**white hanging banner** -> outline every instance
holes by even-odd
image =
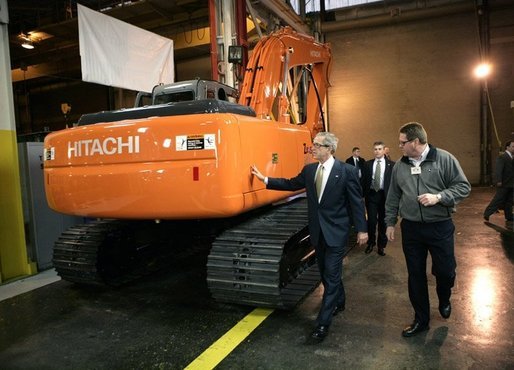
[[[161,82],[165,84],[174,82],[173,40],[163,37],[77,4],[78,9],[79,43],[81,60],[82,78],[85,81],[139,91],[151,92],[153,87]]]

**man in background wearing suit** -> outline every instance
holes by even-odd
[[[365,167],[365,163],[366,161],[364,158],[360,157],[360,148],[355,146],[352,150],[352,156],[351,156],[346,159],[346,163],[354,166],[358,168],[359,170],[359,177],[361,184],[362,187],[363,183],[363,175]]]
[[[391,159],[390,156],[390,148],[386,146],[384,148],[384,156],[385,158],[390,160]]]
[[[267,189],[294,191],[305,188],[308,202],[308,212],[310,239],[315,248],[316,256],[324,290],[321,307],[317,319],[317,326],[310,338],[318,343],[326,337],[333,316],[345,309],[345,294],[342,278],[342,261],[349,234],[351,217],[358,233],[357,240],[360,245],[366,244],[368,238],[364,206],[362,200],[362,192],[356,169],[334,158],[333,154],[336,152],[338,140],[332,133],[319,132],[313,140],[312,155],[319,162],[306,165],[298,175],[290,179],[278,178],[269,178],[262,175],[254,164],[251,169],[252,174],[265,183]]]
[[[513,205],[514,173],[513,165],[514,147],[514,141],[510,141],[505,144],[505,152],[497,158],[495,173],[496,191],[495,195],[485,210],[483,215],[485,220],[489,222],[489,217],[494,213],[503,205],[505,219],[507,223],[511,223],[513,219],[512,209]]]
[[[387,243],[385,216],[385,203],[391,179],[392,170],[394,163],[385,157],[385,146],[383,142],[378,141],[373,144],[374,159],[367,161],[364,174],[364,182],[363,190],[366,202],[366,206],[368,219],[368,245],[364,252],[368,254],[372,252],[374,246],[378,245],[378,255],[385,256],[384,248],[386,247]],[[377,224],[378,226],[378,234],[377,231]]]

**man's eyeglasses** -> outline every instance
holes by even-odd
[[[317,143],[313,143],[313,146],[318,149],[321,147],[323,147],[328,148],[329,146],[329,145]]]
[[[416,139],[410,139],[412,140],[402,141],[400,139],[399,144],[400,146],[404,146],[406,144],[415,140]]]

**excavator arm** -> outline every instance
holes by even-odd
[[[262,39],[255,48],[248,63],[239,102],[254,109],[258,118],[278,121],[284,123],[306,124],[313,136],[316,132],[323,130],[323,105],[329,83],[328,76],[330,71],[331,53],[329,45],[316,42],[313,37],[300,34],[294,31],[289,26]]]

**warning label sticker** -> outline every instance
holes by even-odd
[[[205,134],[203,135],[180,135],[176,136],[176,151],[203,150],[216,149],[215,134]]]

